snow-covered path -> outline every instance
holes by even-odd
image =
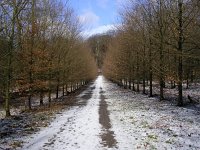
[[[200,113],[195,111],[190,110],[173,106],[166,102],[160,102],[153,98],[149,98],[146,96],[134,93],[131,91],[120,88],[107,80],[103,76],[99,76],[94,83],[78,96],[77,97],[78,100],[77,105],[73,106],[69,109],[58,115],[49,127],[42,130],[31,137],[27,137],[26,142],[27,142],[22,149],[37,150],[62,150],[60,149],[69,150],[94,150],[117,149],[123,150],[142,149],[157,149],[161,150],[168,149],[200,149]]]
[[[77,97],[79,100],[77,106],[74,106],[68,110],[67,110],[57,117],[56,119],[50,126],[34,136],[23,149],[35,150],[38,149],[67,149],[71,150],[76,149],[86,150],[91,149],[98,149],[101,147],[100,140],[101,125],[99,123],[99,113],[98,115],[100,96],[100,88],[102,85],[102,77],[100,76],[88,89],[83,92]]]

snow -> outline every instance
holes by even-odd
[[[200,149],[200,111],[174,106],[168,101],[164,101],[160,102],[157,98],[149,98],[148,96],[139,94],[126,89],[121,88],[107,80],[102,76],[98,76],[94,83],[79,95],[77,97],[78,101],[78,105],[72,106],[56,116],[56,118],[49,127],[40,129],[41,131],[29,137],[24,138],[25,143],[22,149],[37,150],[44,149],[53,150],[57,149],[62,150],[62,149],[69,150],[102,150],[113,149],[128,150],[137,149],[144,150],[142,149],[152,150],[156,149],[163,150],[168,149],[177,150],[193,150]],[[109,130],[113,132],[113,135],[116,141],[116,146],[109,148],[103,145],[101,136],[105,131],[99,121],[99,107],[102,94],[105,96],[105,100],[108,105],[109,117],[111,121],[111,127]]]
[[[25,110],[24,102],[26,101],[26,106],[28,106],[28,98],[26,97],[22,97],[14,100],[17,102],[18,102],[18,103],[19,104],[15,104],[15,106],[10,105],[12,106],[10,106],[10,111],[11,115],[15,116],[20,115],[21,112]],[[36,107],[40,106],[40,100],[39,95],[34,95],[32,98],[32,108],[38,108]],[[0,119],[1,119],[5,118],[6,112],[5,114],[5,109],[2,107],[0,107]],[[43,100],[44,105],[47,105],[49,101],[48,99],[48,95],[46,95],[48,94],[44,95]],[[57,100],[58,102],[57,98],[56,100],[56,95],[57,94],[53,93],[51,95],[52,102],[53,101]],[[62,91],[59,91],[58,95],[60,96],[58,97],[62,97]],[[21,102],[20,104],[19,102]]]
[[[57,118],[49,127],[45,129],[41,132],[28,140],[27,139],[28,143],[22,148],[25,149],[33,150],[46,148],[47,149],[60,149],[58,150],[67,149],[82,149],[80,150],[96,149],[100,148],[100,138],[99,136],[101,131],[101,127],[99,123],[98,111],[99,107],[99,91],[102,81],[102,76],[98,77],[94,84],[89,87],[88,89],[78,96],[78,98],[81,98],[84,94],[88,92],[90,88],[96,86],[93,92],[92,98],[90,99],[86,107],[79,106],[73,107],[69,110],[65,111],[64,113],[59,116],[57,116]]]
[[[184,108],[180,108],[172,105],[168,102],[160,102],[155,98],[149,98],[144,95],[138,94],[128,90],[120,89],[112,84],[105,80],[104,82],[107,100],[110,107],[109,108],[111,114],[110,116],[113,128],[112,130],[115,131],[116,137],[117,142],[118,140],[118,146],[120,150],[133,149],[160,149],[158,150],[167,149],[200,149],[200,130],[199,132],[200,124],[200,112],[195,111]]]

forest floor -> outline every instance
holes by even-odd
[[[83,150],[91,150],[118,149],[122,150],[139,149],[147,149],[151,150],[156,149],[162,150],[169,149],[189,150],[194,149],[200,149],[200,110],[183,107],[178,107],[169,101],[159,101],[157,97],[150,98],[146,95],[139,94],[129,90],[121,88],[107,80],[102,76],[98,76],[98,78],[85,90],[81,92],[73,98],[69,104],[62,107],[62,111],[60,111],[60,106],[56,107],[51,111],[49,110],[39,111],[22,114],[13,118],[3,119],[0,122],[0,131],[4,128],[14,129],[10,133],[1,135],[0,145],[0,149],[12,148],[27,150],[53,150],[57,149],[74,150],[78,149]],[[26,125],[27,120],[31,120],[32,124]]]

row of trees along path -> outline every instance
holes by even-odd
[[[158,1],[146,0],[142,1],[136,0],[138,1],[130,1],[121,12],[122,24],[117,30],[112,39],[104,64],[103,70],[107,78],[111,79],[113,81],[130,88],[139,92],[140,84],[141,82],[143,86],[143,93],[146,93],[145,89],[147,81],[149,81],[149,97],[153,96],[153,81],[159,81],[160,100],[164,100],[164,88],[167,83],[171,83],[171,88],[175,88],[176,84],[178,87],[178,105],[183,107],[183,84],[185,80],[188,88],[190,80],[192,83],[195,79],[199,79],[200,67],[200,55],[199,51],[200,45],[200,22],[199,18],[200,14],[200,0],[191,0],[187,1],[179,0],[175,1],[167,0],[156,0]]]
[[[41,0],[17,0],[7,1],[5,0],[0,2],[0,94],[5,101],[5,106],[6,116],[10,116],[10,107],[17,95],[22,95],[27,97],[28,108],[31,109],[32,107],[33,96],[40,95],[40,103],[42,106],[44,94],[48,96],[48,104],[51,105],[51,99],[52,93],[56,93],[56,97],[58,98],[58,92],[62,89],[64,95],[66,94],[69,88],[76,89],[95,77],[96,71],[96,67],[92,57],[88,50],[87,44],[81,39],[80,32],[81,27],[76,16],[71,8],[66,4],[58,0],[49,0],[45,1]]]
[[[115,31],[111,31],[103,35],[98,35],[91,37],[87,40],[83,40],[80,35],[81,27],[77,17],[67,3],[66,4],[58,0],[49,0],[45,1],[39,0],[21,0],[5,1],[0,2],[0,94],[5,101],[6,116],[10,116],[10,107],[17,95],[23,95],[27,97],[27,103],[23,104],[32,109],[33,97],[40,94],[40,104],[43,105],[43,97],[47,95],[49,107],[51,103],[52,93],[56,93],[56,99],[59,95],[61,89],[64,96],[69,90],[78,88],[95,77],[97,70],[96,65],[103,70],[104,75],[111,80],[134,90],[140,91],[140,83],[142,83],[142,89],[143,93],[147,93],[146,87],[149,82],[149,97],[153,96],[153,85],[159,81],[160,100],[164,100],[164,88],[169,82],[172,88],[178,87],[178,105],[183,106],[183,83],[186,81],[188,88],[190,82],[198,79],[200,71],[200,55],[199,51],[200,45],[200,22],[199,18],[200,14],[200,4],[199,0],[192,0],[186,1],[180,0],[176,1],[166,0],[159,0],[155,1],[149,0],[140,1],[130,0],[121,12],[121,17],[122,23]]]

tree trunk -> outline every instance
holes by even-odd
[[[153,97],[152,86],[153,75],[152,66],[152,44],[153,46],[152,39],[152,33],[151,29],[152,23],[152,13],[151,6],[149,6],[149,54],[148,52],[149,58],[149,97]]]
[[[137,83],[137,90],[135,91],[139,92],[140,91],[139,86],[139,81],[140,83],[139,78],[140,80],[139,73],[139,59],[138,61],[139,57],[138,50],[137,52],[137,57],[136,55],[137,59],[137,64],[136,69]]]
[[[162,78],[160,78],[160,100],[163,100],[164,98],[164,92],[163,87],[164,87]]]
[[[153,93],[152,90],[153,92],[152,86],[153,88],[152,83],[153,77],[151,76],[153,76],[151,67],[150,69],[151,69],[149,77],[149,97],[153,97]]]
[[[43,97],[43,92],[40,92],[40,106],[43,106],[44,104],[43,99],[44,95]]]
[[[179,35],[178,46],[178,50],[180,54],[179,53],[178,66],[178,106],[183,106],[183,101],[182,86],[183,71],[182,60],[183,43],[183,1],[181,0],[178,1],[179,15]]]
[[[124,88],[127,89],[127,79],[125,79],[124,82]]]
[[[174,87],[174,83],[171,79],[170,83],[171,81],[171,89],[175,88]]]
[[[160,70],[159,71],[159,76],[160,80],[159,78],[160,82],[159,80],[160,84],[160,100],[163,100],[164,98],[164,89],[163,91],[164,85],[164,73],[163,66],[164,68],[163,63],[164,63],[163,60],[164,56],[163,52],[164,48],[164,27],[163,18],[164,20],[163,16],[164,18],[163,13],[163,0],[160,0],[160,17],[159,21],[160,35],[160,58],[159,62],[160,60],[159,64],[160,62],[159,66]]]
[[[51,89],[49,89],[48,94],[48,101],[49,103],[48,102],[50,108],[51,106]]]
[[[129,88],[131,91],[131,78],[129,81]]]
[[[132,82],[132,90],[135,91],[135,84],[133,79]]]
[[[9,43],[7,59],[6,78],[5,95],[5,105],[6,117],[9,117],[11,115],[10,110],[10,100],[11,96],[10,92],[11,86],[11,78],[12,80],[11,76],[13,75],[11,75],[12,71],[12,59],[14,44],[14,36],[15,28],[17,13],[17,9],[16,0],[14,0],[13,3],[14,5],[12,17],[12,27],[11,32],[12,30]]]
[[[29,92],[28,101],[28,109],[31,110],[32,109],[31,98],[32,100],[32,96]]]
[[[57,78],[57,82],[56,91],[56,99],[58,99],[59,95],[59,89],[60,83],[59,78]]]
[[[9,105],[10,99],[10,90],[9,92],[10,87],[9,83],[7,83],[6,88],[5,101],[5,105],[6,117],[9,117],[11,115],[10,112],[10,103]],[[7,82],[8,82],[8,81],[7,80]]]
[[[65,96],[65,87],[63,83],[62,90],[62,95]]]
[[[137,80],[137,90],[135,91],[139,92],[140,91],[139,84],[139,80]]]
[[[143,94],[147,93],[145,91],[145,78],[143,78]]]
[[[31,102],[33,91],[33,86],[32,88],[33,84],[33,52],[34,44],[35,28],[35,0],[32,0],[32,9],[31,7],[32,11],[31,26],[32,26],[31,33],[31,42],[30,40],[31,44],[30,53],[29,68],[30,66],[29,71],[29,91],[28,106],[30,111],[31,109]]]
[[[145,82],[146,78],[145,80],[146,76],[146,62],[145,64],[146,56],[146,45],[145,47],[146,42],[145,44],[146,41],[144,40],[144,44],[143,53],[143,63],[142,61],[143,65],[143,94],[147,93],[145,91],[146,84]],[[145,34],[143,31],[143,38],[145,39]]]
[[[66,84],[65,87],[65,92],[67,96],[68,94],[68,84]]]
[[[12,60],[12,56],[13,42],[12,43],[13,39],[10,44],[8,58],[7,67],[6,82],[5,93],[6,91],[5,96],[5,105],[6,117],[9,117],[11,115],[10,112],[10,96],[11,98],[10,94],[10,92],[11,86],[10,88],[11,80],[11,71],[12,67],[11,64]]]
[[[71,94],[73,91],[73,86],[71,81]]]

